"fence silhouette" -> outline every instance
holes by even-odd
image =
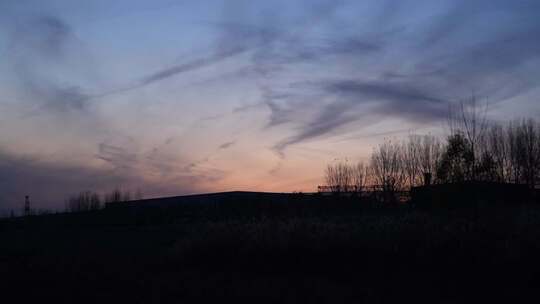
[[[398,190],[400,191],[388,191],[381,185],[373,185],[360,187],[352,185],[343,187],[344,186],[336,186],[320,185],[316,188],[318,193],[324,195],[356,196],[363,198],[373,198],[377,200],[387,200],[389,195],[393,196],[394,200],[398,202],[406,202],[410,200],[410,191]]]

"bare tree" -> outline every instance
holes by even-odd
[[[401,149],[401,163],[405,179],[405,187],[408,188],[418,185],[421,179],[421,167],[420,158],[421,154],[422,142],[421,137],[417,135],[410,135],[407,141],[403,142]]]
[[[513,182],[517,184],[521,182],[522,178],[522,172],[520,150],[520,135],[519,122],[513,122],[509,123],[506,131],[508,144],[509,153],[510,171],[510,178]]]
[[[365,189],[367,183],[368,173],[368,167],[362,162],[358,162],[356,165],[351,168],[352,178],[352,184],[354,188],[353,191],[354,191],[359,194],[361,194]]]
[[[470,180],[472,179],[472,174],[473,168],[472,164],[473,160],[473,153],[470,145],[462,133],[456,133],[449,136],[448,141],[437,168],[437,176],[438,182],[447,183],[457,183]]]
[[[325,179],[326,185],[330,188],[331,192],[335,193],[344,192],[348,192],[352,181],[352,171],[350,167],[346,162],[340,162],[335,164],[327,166],[325,174]]]
[[[386,140],[373,152],[370,164],[374,181],[382,190],[388,198],[397,191],[402,189],[404,180],[405,180],[402,168],[402,163],[400,155],[401,145]]]
[[[495,181],[500,182],[510,182],[512,172],[510,153],[511,148],[510,132],[506,132],[502,125],[498,124],[492,124],[488,130],[484,147],[485,146],[489,152],[494,162],[496,175]]]
[[[83,191],[78,194],[70,196],[67,200],[66,207],[67,211],[74,212],[79,212],[93,210],[97,210],[101,208],[101,201],[98,194],[94,192],[88,191]]]
[[[110,192],[104,194],[104,201],[107,203],[113,203],[122,202],[123,200],[123,196],[122,191],[121,189],[117,187]]]
[[[326,186],[330,189],[331,192],[336,193],[340,191],[339,180],[338,170],[335,165],[330,165],[330,164],[326,166],[325,175],[325,182]]]
[[[90,209],[93,210],[97,210],[101,208],[101,200],[98,194],[96,193],[92,193],[90,196]]]
[[[435,137],[431,135],[426,135],[422,137],[419,157],[420,169],[423,179],[424,184],[430,184],[432,180],[436,180],[435,175],[442,156],[443,147],[439,140]]]
[[[476,170],[479,157],[482,153],[482,142],[488,126],[487,115],[488,104],[486,101],[485,106],[479,105],[477,97],[473,94],[469,99],[463,100],[455,107],[451,107],[449,113],[449,122],[451,135],[461,134],[467,142],[472,152],[471,167],[467,169],[472,173],[471,177],[472,181],[476,179]]]
[[[521,181],[531,187],[535,186],[537,181],[540,168],[540,125],[531,119],[525,120],[520,123],[515,130],[515,139],[516,165],[518,166],[521,177]]]

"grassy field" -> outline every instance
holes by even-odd
[[[4,220],[0,221],[0,260],[2,297],[22,302],[39,301],[62,303],[151,303],[237,300],[264,303],[297,303],[304,302],[327,303],[357,302],[380,303],[409,301],[437,303],[504,301],[522,302],[529,297],[537,295],[540,279],[540,205],[526,205],[483,210],[479,213],[466,210],[447,212],[423,211],[404,206],[359,206],[357,201],[336,201],[307,209],[286,207],[255,209],[242,213],[178,208],[130,211],[106,210],[75,214],[63,214]]]

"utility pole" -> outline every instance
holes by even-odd
[[[29,197],[27,194],[25,197],[24,214],[25,216],[29,216],[30,214],[30,202]]]

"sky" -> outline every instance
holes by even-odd
[[[505,120],[540,116],[540,2],[535,0],[371,1],[338,0],[270,1],[93,0],[0,0],[0,213],[20,209],[26,195],[30,195],[33,208],[62,210],[66,196],[85,190],[104,192],[117,187],[133,191],[139,188],[145,197],[152,197],[232,190],[271,191],[313,191],[322,183],[324,166],[335,161],[367,161],[373,148],[386,138],[398,138],[413,134],[439,134],[445,122],[450,104],[474,95],[489,101],[490,120]]]

